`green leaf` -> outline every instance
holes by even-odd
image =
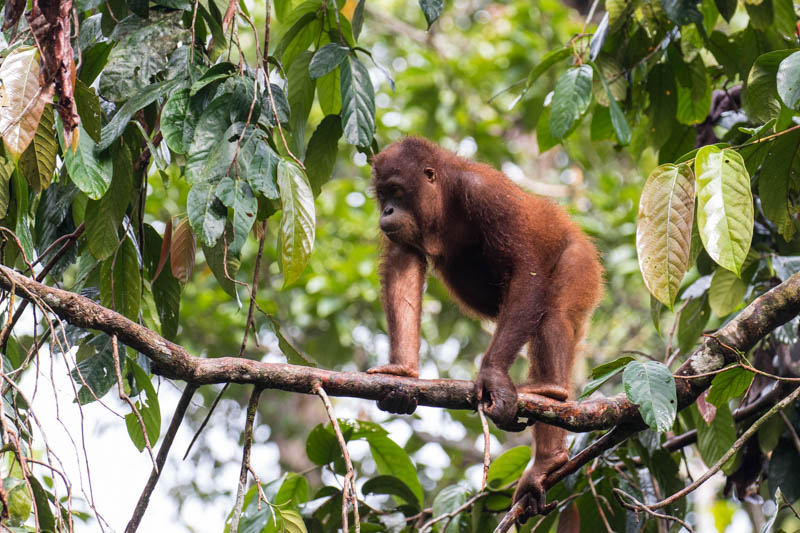
[[[132,197],[133,177],[133,163],[131,153],[127,146],[123,144],[119,148],[113,147],[112,154],[114,173],[111,185],[100,200],[88,200],[85,218],[87,244],[92,255],[99,260],[105,260],[113,254],[119,244],[118,230]]]
[[[633,361],[626,366],[623,375],[623,385],[628,399],[639,407],[640,413],[646,424],[655,431],[664,432],[672,428],[677,412],[677,402],[675,382],[671,372],[664,364],[654,361]]]
[[[551,106],[549,122],[550,134],[558,141],[565,137],[587,109],[591,101],[591,95],[593,72],[592,67],[588,65],[582,65],[568,69],[558,80],[554,90]]]
[[[80,386],[77,395],[77,400],[82,406],[95,401],[95,397],[102,398],[116,383],[116,379],[111,338],[104,334],[99,334],[83,345],[90,348],[94,353],[77,364],[76,368],[72,370],[71,376],[75,383]],[[124,347],[120,346],[120,350],[124,355]]]
[[[631,139],[631,132],[623,113],[612,93],[611,89],[600,69],[592,62],[592,67],[596,70],[599,78],[605,90],[608,100],[611,123],[618,141],[623,146],[629,144]]]
[[[310,62],[312,54],[309,50],[299,53],[289,69],[288,76],[288,100],[291,108],[290,123],[292,132],[293,152],[299,157],[303,157],[305,150],[305,131],[306,125],[313,101],[315,89],[315,81],[309,76]]]
[[[289,364],[317,367],[317,363],[310,359],[305,355],[299,352],[285,337],[281,331],[279,322],[274,317],[270,316],[267,325],[275,336],[277,337],[279,347],[281,351],[286,357]]]
[[[140,392],[139,398],[135,403],[144,423],[146,433],[151,447],[155,447],[160,434],[161,424],[160,408],[156,392],[149,377],[141,367],[129,358],[126,365],[132,369],[136,385]],[[140,452],[145,449],[145,441],[138,418],[132,411],[124,417],[128,433],[133,443]]]
[[[309,491],[308,481],[304,477],[294,473],[290,473],[282,483],[273,501],[274,504],[282,507],[288,505],[296,509],[299,505],[308,501]]]
[[[650,174],[643,188],[639,204],[636,238],[636,243],[640,269],[646,286],[652,295],[671,309],[676,297],[689,263],[691,236],[694,212],[695,194],[694,177],[688,165],[679,165],[666,164],[658,167]]]
[[[698,435],[697,448],[704,463],[709,467],[718,461],[731,447],[736,440],[736,426],[726,402],[717,408],[714,417],[710,424],[706,424],[696,407],[692,407],[694,420]]]
[[[794,2],[791,0],[772,0],[774,13],[774,27],[780,35],[787,39],[793,39],[796,31],[797,17],[794,8]]]
[[[86,193],[89,198],[97,200],[101,198],[108,189],[112,179],[112,162],[110,158],[105,156],[98,156],[96,152],[96,146],[94,142],[81,126],[79,130],[79,143],[74,151],[69,147],[62,146],[62,152],[67,171],[71,179],[82,192]]]
[[[164,139],[171,150],[180,154],[185,154],[189,149],[194,136],[195,128],[199,119],[198,114],[191,102],[188,89],[182,89],[173,93],[164,105],[161,116],[161,129]]]
[[[233,210],[233,229],[234,233],[230,248],[234,254],[238,255],[254,223],[258,209],[258,203],[249,185],[242,179],[233,180],[229,177],[225,177],[218,183],[215,193],[225,206]]]
[[[306,453],[308,457],[314,464],[322,466],[328,464],[341,457],[342,453],[336,438],[332,431],[325,428],[322,424],[318,424],[309,434],[306,443]]]
[[[530,461],[531,457],[531,448],[528,446],[517,446],[503,453],[493,461],[490,466],[487,478],[487,487],[494,489],[499,489],[519,479]]]
[[[735,311],[744,305],[744,299],[747,292],[748,285],[734,273],[729,270],[722,268],[717,268],[713,275],[711,284],[709,290],[709,299],[710,307],[716,316],[723,318]]]
[[[454,512],[464,504],[470,494],[469,490],[464,483],[458,483],[444,488],[438,493],[434,499],[432,509],[432,517],[439,517],[446,514]],[[458,533],[469,529],[471,522],[469,513],[462,511],[451,519],[445,520],[438,525],[438,531],[445,533]],[[446,528],[443,527],[447,524]]]
[[[279,199],[279,194],[277,183],[277,169],[279,158],[268,144],[268,138],[266,133],[258,128],[248,127],[241,144],[237,161],[239,175],[245,178],[252,188],[254,192],[269,199]]]
[[[313,133],[308,145],[308,149],[305,158],[304,163],[313,194],[317,196],[320,192],[322,187],[331,177],[335,164],[338,151],[338,141],[342,135],[341,118],[336,115],[327,115]]]
[[[187,199],[187,213],[192,229],[203,245],[210,248],[215,245],[225,230],[225,222],[227,218],[227,210],[215,195],[216,185],[209,183],[198,183],[189,191]]]
[[[695,174],[697,178],[697,195],[698,203],[697,222],[703,244],[710,257],[721,266],[739,275],[741,267],[748,253],[752,236],[754,219],[752,194],[750,188],[750,179],[741,156],[732,149],[720,149],[714,146],[705,146],[698,151],[695,161]]]
[[[309,75],[313,81],[329,73],[338,67],[342,62],[349,55],[350,49],[337,43],[328,43],[315,52],[308,66]]]
[[[362,28],[363,22],[363,16],[365,4],[365,0],[358,0],[355,8],[353,12],[352,21],[352,27],[354,39],[357,40],[359,37]]]
[[[371,494],[383,494],[395,496],[400,499],[416,508],[419,508],[419,503],[417,497],[403,481],[396,477],[389,475],[379,475],[366,481],[360,489],[365,496]]]
[[[33,476],[28,477],[36,504],[36,512],[38,521],[39,531],[47,533],[56,531],[55,521],[46,492],[38,480]]]
[[[635,359],[630,356],[624,356],[599,366],[590,371],[592,379],[586,383],[581,394],[578,398],[578,401],[588,397],[597,390],[605,383],[613,377],[623,371],[626,365]]]
[[[101,140],[101,131],[102,111],[98,97],[94,89],[89,87],[80,80],[76,80],[75,89],[74,93],[76,106],[83,126],[86,131],[96,143]]]
[[[758,57],[749,72],[743,95],[743,105],[749,117],[758,122],[767,122],[771,119],[778,117],[781,108],[781,104],[777,90],[777,84],[776,80],[778,71],[783,60],[796,52],[792,49],[767,52]]]
[[[681,311],[678,321],[678,329],[677,336],[679,349],[682,354],[688,354],[693,350],[697,340],[703,332],[710,316],[710,308],[707,295],[700,298],[694,298],[690,300]]]
[[[308,9],[310,2],[306,2],[297,8],[295,11],[299,16],[282,36],[273,54],[275,58],[281,60],[284,53],[292,42],[296,39],[303,29],[316,19],[316,9],[312,7],[304,12],[303,9]],[[287,24],[293,22],[287,20]],[[310,40],[306,45],[310,44]]]
[[[416,469],[405,451],[387,436],[375,433],[367,436],[372,456],[376,464],[379,473],[385,475],[391,475],[398,478],[408,486],[416,497],[416,503],[420,504],[424,501],[422,487],[418,478]]]
[[[162,268],[155,280],[151,281],[151,286],[153,298],[159,318],[161,327],[161,335],[169,340],[174,340],[177,333],[179,319],[181,286],[176,278],[172,275],[171,268]],[[163,239],[152,226],[146,223],[145,228],[145,264],[150,263],[147,268],[148,274],[151,278],[156,272],[161,253]],[[152,250],[152,257],[148,258],[148,250]]]
[[[764,213],[776,226],[779,232],[788,243],[792,240],[796,232],[794,214],[798,211],[791,199],[790,191],[796,190],[800,181],[800,131],[794,131],[780,136],[771,142],[762,144],[768,144],[765,160],[770,163],[762,166],[758,183],[759,196]]]
[[[800,111],[800,52],[794,52],[781,61],[778,68],[776,82],[777,93],[785,105],[789,108],[795,111]]]
[[[678,104],[676,118],[680,122],[689,126],[704,122],[710,110],[712,93],[711,86],[702,58],[698,55],[694,60],[687,65],[681,63],[686,70],[683,74],[678,76]]]
[[[427,24],[427,28],[429,30],[432,25],[440,16],[443,10],[444,4],[444,0],[419,0],[419,3],[425,17]]]
[[[188,181],[193,184],[202,182],[215,181],[226,174],[231,165],[236,149],[235,137],[240,134],[243,127],[241,123],[231,124],[229,103],[230,95],[223,95],[214,99],[199,118],[188,152],[185,168],[185,174]]]
[[[356,146],[369,146],[372,142],[375,130],[375,114],[374,91],[368,72],[361,62],[353,56],[343,61],[340,68],[341,74],[340,82],[342,101],[342,126],[346,142]]]
[[[306,527],[300,514],[293,510],[285,509],[280,509],[279,512],[281,517],[283,530],[287,533],[307,533]]]
[[[316,83],[317,97],[320,107],[325,115],[338,115],[341,111],[341,70],[337,68],[331,72],[319,78]]]
[[[102,305],[110,309],[115,310],[133,321],[137,321],[139,312],[141,296],[141,280],[136,248],[131,239],[126,237],[117,250],[115,254],[104,261],[101,266],[100,289]]]
[[[19,167],[29,184],[33,192],[37,194],[49,186],[53,177],[56,165],[56,158],[58,151],[58,147],[54,125],[54,115],[52,107],[47,107],[43,112],[37,129],[33,139],[19,159]]]
[[[730,399],[737,398],[746,392],[753,380],[754,374],[740,367],[735,367],[718,374],[713,379],[709,393],[706,399],[708,403],[720,407]]]
[[[9,520],[13,523],[22,523],[28,520],[30,516],[32,508],[32,498],[25,482],[20,482],[7,491],[6,496],[8,504],[8,510]]]
[[[697,0],[661,0],[664,11],[669,19],[679,25],[686,25],[692,23],[701,23],[703,20],[702,14],[697,7]]]
[[[282,269],[284,278],[284,286],[288,286],[298,278],[304,269],[312,250],[315,236],[315,211],[313,194],[306,178],[302,171],[293,163],[286,160],[281,160],[278,166],[278,185],[280,190],[282,211],[280,227]]]
[[[111,51],[113,47],[111,42],[97,42],[84,52],[82,57],[83,61],[80,71],[80,81],[88,86],[92,85],[96,79],[104,69],[109,57]]]
[[[46,103],[52,99],[52,91],[40,91],[39,78],[39,66],[40,58],[37,48],[19,48],[7,56],[0,66],[0,79],[3,85],[6,100],[0,108],[0,133],[3,133],[3,140],[7,153],[16,162],[31,142],[36,132]]]
[[[775,15],[772,0],[761,0],[757,2],[745,1],[744,4],[750,19],[750,25],[757,30],[766,30],[771,29],[775,21]]]
[[[236,73],[236,66],[229,62],[223,62],[212,66],[196,81],[191,86],[189,90],[189,96],[193,97],[204,88],[211,84],[224,80],[232,76]]]

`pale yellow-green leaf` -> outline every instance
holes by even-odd
[[[302,170],[293,163],[282,159],[278,166],[277,174],[281,200],[282,212],[280,226],[281,252],[284,282],[284,286],[291,284],[299,277],[305,267],[312,250],[315,236],[315,209],[312,191],[305,175]]]
[[[710,257],[721,266],[740,276],[741,267],[748,253],[752,238],[754,217],[752,193],[750,187],[750,178],[742,158],[736,151],[729,149],[721,149],[715,146],[705,146],[698,151],[695,160],[695,172],[697,179],[698,227],[703,244]]]
[[[289,509],[282,509],[280,512],[284,528],[287,533],[307,533],[307,529],[300,514],[293,510]]]
[[[744,299],[747,289],[747,284],[738,277],[735,273],[723,268],[717,268],[713,275],[711,284],[709,290],[709,303],[715,315],[719,317],[724,317],[736,310],[744,304]]]
[[[671,308],[689,263],[695,194],[694,178],[690,168],[686,165],[665,164],[656,168],[649,176],[643,188],[639,205],[636,241],[640,269],[647,288],[655,298]]]
[[[6,106],[0,106],[0,132],[7,151],[16,162],[30,143],[37,129],[45,104],[52,99],[52,90],[40,91],[39,80],[39,54],[37,48],[23,48],[11,53],[0,66],[0,76],[7,98]]]

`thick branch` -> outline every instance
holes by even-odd
[[[330,396],[344,396],[375,400],[382,398],[391,390],[405,389],[415,392],[421,405],[453,409],[476,409],[472,382],[457,380],[425,380],[352,372],[336,372],[315,368],[284,364],[265,363],[242,358],[226,357],[208,359],[191,356],[184,348],[165,339],[156,333],[80,295],[41,284],[6,267],[0,265],[0,289],[15,290],[17,295],[26,299],[39,298],[62,318],[78,327],[96,329],[118,337],[124,343],[152,359],[154,371],[166,377],[184,380],[195,385],[227,382],[248,383],[268,388],[314,395],[314,385],[319,382]],[[688,376],[711,372],[736,361],[736,354],[727,347],[746,352],[761,338],[800,312],[800,274],[796,274],[786,281],[758,298],[702,345],[678,371],[680,375]],[[637,408],[623,395],[582,402],[561,402],[533,394],[520,394],[517,414],[578,432],[610,428],[619,424],[638,426],[642,424]],[[711,377],[677,380],[679,408],[687,407],[710,383]]]

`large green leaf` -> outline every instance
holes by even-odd
[[[648,426],[654,430],[661,432],[670,430],[674,422],[677,411],[677,400],[675,382],[671,372],[664,364],[654,361],[634,361],[627,365],[623,373],[623,383],[626,394],[629,400],[638,406],[643,419]]]
[[[105,194],[112,180],[112,162],[110,157],[97,155],[96,144],[81,126],[78,133],[79,141],[74,151],[69,147],[62,146],[62,152],[69,176],[79,189],[92,199],[99,199]]]
[[[299,157],[303,157],[305,152],[305,128],[313,101],[315,89],[315,81],[309,75],[309,64],[313,54],[309,51],[304,51],[297,55],[288,72],[288,99],[291,110],[290,123],[292,132],[293,152]]]
[[[324,425],[319,424],[310,432],[306,442],[306,454],[313,463],[321,466],[326,465],[341,457],[342,453],[335,436],[332,431],[328,430]]]
[[[313,54],[313,57],[308,65],[309,73],[311,79],[315,80],[329,73],[339,66],[349,53],[350,49],[337,43],[328,43],[323,46]]]
[[[445,487],[438,493],[434,499],[432,509],[432,515],[434,518],[451,513],[463,506],[470,494],[470,491],[465,483],[459,483]],[[454,517],[442,522],[438,529],[439,532],[448,533],[458,533],[468,530],[471,524],[471,514],[466,511],[462,511]]]
[[[419,503],[417,497],[403,481],[396,477],[389,475],[378,475],[366,481],[361,488],[363,495],[374,494],[384,494],[394,496],[413,506],[418,507]]]
[[[726,402],[717,407],[713,418],[710,423],[706,423],[695,406],[691,408],[698,436],[697,447],[703,462],[710,467],[728,451],[736,440],[736,426]]]
[[[368,72],[364,66],[354,55],[343,61],[340,68],[341,74],[340,80],[342,103],[342,126],[346,142],[358,146],[369,146],[372,142],[375,130],[375,114],[374,91]]]
[[[210,248],[215,245],[225,230],[225,223],[227,216],[227,211],[225,207],[215,195],[216,185],[207,182],[194,185],[187,195],[187,213],[192,229],[203,245]]]
[[[235,136],[241,133],[243,127],[241,123],[231,124],[229,99],[229,95],[222,95],[213,100],[211,104],[204,110],[198,122],[188,151],[185,169],[186,179],[192,183],[198,183],[208,181],[216,181],[226,174],[232,163],[237,144]]]
[[[96,143],[101,140],[101,133],[102,111],[99,99],[94,88],[90,88],[80,80],[76,80],[75,91],[75,102],[83,127]]]
[[[317,79],[316,87],[317,93],[317,99],[322,110],[325,115],[338,115],[341,111],[341,71],[338,67],[325,75]]]
[[[14,164],[12,160],[0,155],[0,218],[5,218],[8,209],[10,193],[9,188],[12,174],[14,171]]]
[[[220,287],[233,298],[239,299],[236,290],[236,286],[233,282],[241,264],[240,258],[232,253],[228,250],[228,243],[231,239],[230,236],[225,239],[219,237],[214,247],[209,247],[201,242],[204,255],[208,266],[214,275]],[[228,224],[229,231],[232,231],[230,224]]]
[[[547,52],[530,72],[526,80],[525,88],[524,92],[527,92],[530,88],[538,79],[543,74],[558,62],[570,57],[573,53],[572,47],[567,46]]]
[[[274,504],[282,507],[288,505],[295,508],[308,501],[309,486],[306,478],[297,474],[290,473],[282,483],[274,499]]]
[[[702,58],[698,55],[687,65],[682,64],[681,68],[686,68],[678,77],[678,104],[676,118],[680,122],[689,126],[704,122],[710,110],[712,93],[711,86]]]
[[[678,346],[682,354],[689,354],[694,348],[697,340],[703,332],[710,316],[709,298],[705,295],[701,297],[691,299],[682,309],[678,321],[678,328],[677,332]]]
[[[795,111],[800,111],[800,52],[794,52],[781,61],[777,73],[776,82],[777,92],[784,104],[789,108]]]
[[[155,448],[161,430],[161,417],[158,397],[149,377],[139,365],[129,359],[126,364],[132,368],[136,385],[140,392],[139,398],[135,403],[144,423],[146,433],[151,447]],[[125,415],[126,426],[131,440],[140,452],[145,448],[145,441],[139,421],[134,412]]]
[[[588,64],[568,69],[558,80],[555,87],[550,108],[549,129],[554,139],[561,140],[575,125],[591,103],[593,70]]]
[[[384,434],[368,434],[367,439],[373,459],[380,474],[395,476],[408,486],[416,497],[418,505],[423,502],[423,491],[414,466],[406,451]]]
[[[239,175],[245,178],[255,193],[270,199],[277,199],[279,195],[277,184],[277,169],[279,158],[269,145],[266,133],[260,129],[248,126],[241,143],[237,161]]]
[[[499,489],[519,479],[530,461],[531,457],[531,448],[528,446],[518,446],[504,452],[500,456],[493,460],[490,466],[487,478],[487,486],[493,489]]]
[[[233,179],[225,176],[218,184],[215,193],[225,206],[233,210],[233,239],[230,244],[231,253],[238,255],[254,223],[258,209],[258,203],[256,198],[247,182],[241,178]]]
[[[703,244],[710,257],[720,265],[738,275],[749,250],[752,237],[754,216],[752,194],[750,188],[750,179],[741,156],[733,150],[719,148],[715,146],[706,146],[699,150],[695,159],[695,174],[697,178],[697,193],[698,203],[697,222]]]
[[[57,137],[54,128],[54,113],[52,107],[47,107],[42,113],[38,128],[30,144],[19,159],[19,167],[29,184],[33,192],[37,194],[49,186],[54,174],[58,149]]]
[[[706,401],[711,404],[720,407],[729,400],[739,397],[746,392],[753,380],[754,374],[740,367],[735,367],[715,375],[713,380]]]
[[[172,94],[164,106],[161,116],[161,129],[164,139],[171,150],[177,153],[185,153],[189,150],[194,134],[195,127],[199,118],[191,103],[188,89],[182,89]]]
[[[328,115],[322,121],[314,132],[309,142],[304,164],[314,196],[319,194],[322,186],[330,179],[335,164],[338,151],[338,141],[342,135],[341,118],[336,115]]]
[[[666,164],[658,167],[651,173],[643,187],[639,205],[636,241],[640,269],[646,285],[651,294],[671,309],[689,263],[690,249],[695,197],[695,188],[694,177],[688,165],[679,165]]]
[[[771,119],[778,117],[781,108],[776,81],[781,62],[796,51],[792,49],[767,52],[758,57],[749,72],[743,96],[743,105],[749,117],[754,120],[761,122],[767,122]]]
[[[39,90],[39,62],[40,58],[37,48],[19,48],[9,54],[0,66],[0,76],[6,100],[0,108],[0,133],[8,153],[16,162],[32,140],[37,129],[44,107],[52,93]]]
[[[114,254],[101,264],[100,277],[100,292],[102,304],[106,307],[117,311],[133,321],[138,320],[141,297],[141,280],[136,248],[130,238],[125,238]]]
[[[709,290],[709,303],[712,310],[717,317],[725,317],[738,309],[744,305],[744,299],[749,285],[738,276],[729,270],[722,268],[717,268],[713,275],[711,284]]]
[[[764,213],[776,226],[779,232],[787,242],[791,241],[795,234],[795,226],[794,215],[796,209],[791,200],[789,192],[797,189],[800,184],[800,131],[795,131],[780,136],[768,144],[768,149],[765,160],[769,162],[761,168],[758,185],[759,196]]]
[[[278,185],[280,190],[282,211],[280,227],[281,255],[284,280],[284,286],[291,284],[298,278],[304,269],[313,248],[315,233],[315,211],[313,194],[306,178],[302,171],[295,164],[282,159],[278,166]]]
[[[101,199],[88,201],[85,215],[86,235],[88,247],[93,256],[99,260],[105,260],[113,254],[119,244],[118,230],[132,197],[133,176],[132,171],[133,163],[130,151],[126,145],[121,145],[119,149],[112,149],[114,174],[111,185]]]
[[[97,398],[102,398],[112,387],[116,382],[113,353],[112,349],[111,338],[105,334],[101,333],[81,345],[90,349],[90,355],[78,363],[71,373],[71,377],[79,387],[76,400],[82,405],[93,402]],[[120,351],[124,354],[124,346],[120,346]]]

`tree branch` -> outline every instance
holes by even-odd
[[[330,396],[344,396],[375,400],[382,398],[391,390],[405,389],[415,392],[421,405],[453,409],[476,409],[472,382],[460,380],[426,380],[353,372],[335,372],[316,368],[285,364],[265,363],[236,357],[202,358],[192,356],[184,348],[165,339],[156,333],[78,294],[47,286],[4,266],[0,266],[0,289],[11,290],[24,299],[40,298],[60,317],[78,327],[101,330],[110,335],[117,335],[123,343],[137,350],[152,360],[154,372],[169,378],[184,380],[195,385],[232,382],[252,384],[267,388],[314,395],[314,385],[319,382]],[[677,375],[688,376],[707,373],[737,361],[737,355],[729,347],[745,352],[771,331],[789,320],[800,312],[800,273],[795,275],[756,299],[712,337],[706,338],[702,345],[678,370]],[[519,394],[518,415],[578,432],[609,428],[619,425],[636,428],[643,424],[637,408],[623,395],[582,402],[561,402],[533,394]],[[711,377],[699,377],[692,379],[679,379],[676,384],[679,408],[687,407],[710,385]]]

